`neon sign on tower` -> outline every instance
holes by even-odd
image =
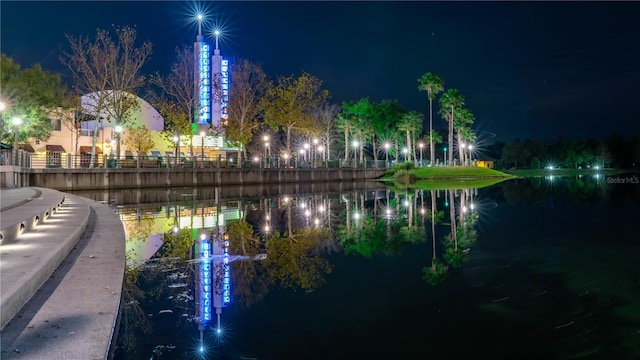
[[[199,75],[199,97],[200,103],[199,122],[203,124],[211,123],[211,80],[210,57],[210,45],[203,42],[200,47],[200,53],[199,66],[200,70]]]

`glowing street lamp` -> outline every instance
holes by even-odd
[[[12,122],[14,126],[14,130],[15,134],[14,139],[14,148],[17,149],[18,143],[18,135],[19,125],[23,124],[22,123],[22,119],[18,117],[14,117],[12,120]]]
[[[263,138],[265,149],[264,155],[265,157],[265,167],[268,167],[268,159],[269,143],[269,139],[270,139],[268,135],[264,135]]]
[[[469,156],[468,154],[469,166],[473,165],[472,164],[472,153],[473,145],[471,144],[469,144],[467,148],[468,148],[468,152]]]
[[[389,167],[389,157],[390,143],[386,142],[384,144],[385,153],[385,157],[386,167]]]
[[[466,145],[464,142],[460,144],[460,147],[459,152],[461,156],[462,154],[462,164],[460,165],[466,165],[466,162],[464,150],[466,146]]]
[[[422,166],[423,160],[423,152],[424,144],[425,143],[421,142],[418,144],[420,151],[420,166]]]
[[[405,162],[407,157],[408,151],[408,149],[407,148],[403,148],[403,149],[402,151],[405,157]]]
[[[354,165],[357,165],[357,150],[359,143],[357,140],[353,140],[352,145],[354,149]]]
[[[444,147],[443,151],[444,153],[443,163],[445,167],[447,165],[446,160],[447,147]]]

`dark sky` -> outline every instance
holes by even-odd
[[[529,138],[552,140],[562,136],[573,138],[603,137],[614,132],[627,136],[640,135],[640,90],[640,2],[417,2],[341,2],[275,2],[269,1],[253,2],[200,2],[208,10],[210,22],[222,25],[221,52],[226,58],[237,56],[261,63],[269,76],[299,74],[306,71],[320,78],[336,103],[367,97],[374,101],[396,98],[404,108],[429,114],[426,94],[417,90],[417,78],[427,72],[435,72],[444,78],[446,88],[457,88],[465,97],[467,106],[476,116],[475,128],[483,139],[494,132],[498,139]],[[96,28],[111,29],[111,25],[137,25],[139,39],[152,41],[155,51],[144,72],[166,72],[175,58],[174,47],[195,41],[196,27],[188,22],[196,3],[172,1],[154,2],[107,1],[18,2],[2,0],[1,5],[1,51],[25,67],[39,62],[46,70],[65,72],[58,58],[62,50],[69,49],[65,34],[94,36]],[[444,127],[445,122],[438,117],[435,126]]]

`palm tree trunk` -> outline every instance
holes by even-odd
[[[449,154],[448,158],[449,164],[450,166],[453,160],[453,132],[454,112],[454,108],[452,105],[451,110],[451,117],[449,120],[449,132],[448,136],[449,148]]]
[[[432,109],[432,100],[433,99],[429,98],[429,106],[430,104],[429,111],[429,115],[430,121],[429,125],[430,145],[430,166],[434,166],[434,158],[435,154],[434,151],[432,134],[433,130],[432,125],[432,116],[433,118]]]

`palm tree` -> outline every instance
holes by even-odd
[[[443,118],[449,123],[448,142],[449,149],[450,149],[448,162],[452,164],[453,158],[453,151],[450,150],[453,149],[454,116],[456,110],[464,106],[464,97],[455,89],[450,89],[440,97],[440,113]]]
[[[418,89],[422,91],[427,91],[428,98],[429,102],[429,134],[431,135],[433,131],[433,125],[432,127],[433,117],[432,110],[433,108],[432,103],[438,93],[442,92],[444,89],[444,83],[443,79],[439,76],[433,73],[426,73],[418,80],[419,84]],[[430,166],[433,166],[434,162],[434,151],[433,140],[430,135]]]
[[[463,144],[472,137],[472,132],[469,126],[474,122],[475,118],[472,112],[466,108],[457,109],[456,114],[454,121],[454,128],[455,128],[458,146],[458,151],[461,164],[466,164],[464,156],[464,147],[461,145]]]
[[[412,145],[411,139],[412,137],[411,135],[416,131],[421,130],[422,126],[422,114],[414,111],[407,113],[403,114],[400,121],[398,125],[398,130],[405,131],[406,134],[407,157],[406,161],[411,161]]]

